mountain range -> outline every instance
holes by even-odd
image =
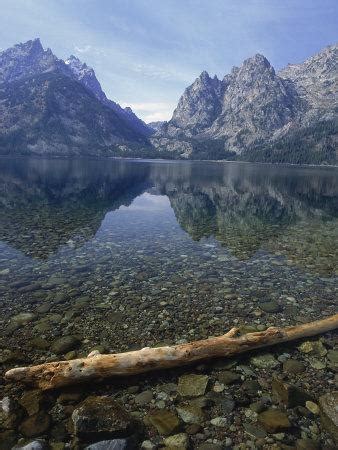
[[[136,116],[130,108],[122,108],[119,104],[108,98],[102,89],[93,69],[73,55],[64,61],[56,57],[50,49],[44,50],[39,39],[22,43],[0,53],[0,154],[77,155],[157,157],[179,159],[236,159],[249,161],[334,164],[338,159],[338,45],[329,46],[300,64],[291,64],[277,72],[263,55],[258,54],[244,61],[240,67],[235,67],[222,79],[211,77],[205,70],[184,92],[169,122],[146,124]]]
[[[39,39],[35,39],[22,44],[16,45],[0,54],[0,154],[11,154],[15,153],[26,154],[73,155],[113,155],[135,147],[141,152],[142,147],[149,147],[148,137],[154,131],[137,117],[130,108],[123,109],[120,105],[108,99],[102,89],[93,69],[73,56],[64,61],[56,57],[50,49],[44,50]]]
[[[221,80],[216,77],[211,77],[204,71],[182,95],[170,121],[161,125],[152,142],[158,148],[171,146],[173,152],[177,152],[177,141],[186,143],[181,156],[204,157],[206,152],[213,153],[215,159],[221,159],[221,155],[235,156],[239,159],[287,162],[331,162],[337,159],[338,67],[338,45],[332,45],[300,64],[291,64],[277,73],[267,59],[262,55],[258,54],[244,61],[241,67],[235,67]]]

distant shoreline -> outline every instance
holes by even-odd
[[[62,160],[90,159],[95,160],[120,160],[140,162],[142,161],[149,162],[162,162],[179,163],[185,162],[189,163],[193,162],[200,163],[198,162],[211,163],[232,163],[243,164],[260,165],[283,166],[324,168],[338,169],[338,164],[335,165],[331,164],[307,164],[303,163],[301,164],[282,162],[284,163],[270,162],[249,161],[235,160],[218,160],[200,159],[202,160],[194,159],[177,159],[155,158],[128,157],[112,156],[77,155],[66,156],[62,155],[0,155],[0,159],[20,159],[29,158],[33,159]]]

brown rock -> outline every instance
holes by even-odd
[[[274,379],[272,382],[272,393],[275,398],[281,403],[290,408],[298,406],[305,406],[307,401],[313,401],[314,399],[310,394],[294,385],[290,385],[278,379]]]
[[[287,416],[284,412],[274,409],[269,409],[263,412],[258,415],[258,420],[267,432],[274,433],[290,428],[290,424],[291,425]]]
[[[46,432],[49,428],[51,423],[51,419],[49,415],[42,411],[29,417],[20,425],[19,429],[22,434],[26,437],[36,437]]]
[[[179,425],[179,420],[176,414],[170,411],[166,410],[159,410],[151,413],[147,416],[147,420],[150,424],[154,426],[160,435],[170,435],[178,429]]]
[[[72,412],[72,420],[74,429],[74,433],[79,439],[88,440],[104,438],[127,437],[135,432],[135,421],[123,407],[117,402],[111,398],[102,396],[89,396]]]
[[[26,392],[25,392],[19,401],[20,405],[26,410],[29,416],[36,414],[46,405],[48,404],[48,400],[50,400],[47,396],[43,394],[41,390],[34,390]]]

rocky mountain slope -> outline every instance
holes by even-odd
[[[338,45],[332,45],[301,64],[291,65],[277,73],[266,58],[259,54],[244,61],[241,67],[236,67],[220,81],[216,76],[212,78],[205,71],[186,89],[181,98],[171,120],[159,130],[152,141],[159,150],[164,146],[177,153],[177,140],[184,141],[186,145],[180,155],[192,157],[200,152],[201,144],[206,143],[210,153],[221,159],[231,152],[250,160],[251,154],[259,161],[260,151],[264,161],[267,157],[266,152],[271,153],[275,145],[286,149],[278,154],[278,158],[289,157],[290,152],[303,151],[302,146],[311,146],[312,155],[293,155],[296,159],[313,158],[321,159],[321,151],[325,162],[331,162],[336,159],[337,139],[338,65]],[[208,150],[203,149],[204,155],[208,157]],[[288,147],[296,145],[293,150]],[[308,136],[304,141],[303,135]]]
[[[151,122],[147,123],[148,127],[150,127],[153,131],[157,131],[161,130],[162,126],[167,122],[163,121],[154,121],[156,122]]]
[[[117,103],[109,99],[108,99],[96,77],[94,70],[85,63],[82,63],[78,58],[73,55],[71,55],[65,62],[72,74],[72,76],[94,94],[97,99],[114,111],[122,118],[130,124],[130,126],[140,133],[147,137],[153,134],[153,130],[145,124],[142,120],[137,117],[130,107],[123,108]]]
[[[39,39],[14,46],[0,54],[0,154],[16,153],[23,154],[30,153],[37,154],[70,155],[78,154],[107,155],[123,154],[127,150],[134,148],[141,154],[144,147],[150,147],[147,138],[152,131],[136,117],[130,109],[124,110],[117,104],[107,99],[92,69],[74,57],[65,62],[57,58],[50,49],[44,50]]]
[[[330,46],[300,64],[291,64],[277,73],[263,55],[258,54],[244,61],[240,67],[235,67],[222,79],[211,77],[204,71],[182,95],[170,121],[147,125],[135,115],[131,108],[123,108],[117,103],[107,98],[92,68],[72,55],[65,61],[56,57],[50,49],[44,50],[38,38],[15,46],[0,53],[0,154],[18,153],[23,154],[80,155],[98,155],[203,159],[238,159],[248,161],[330,164],[337,164],[338,157],[338,45]]]

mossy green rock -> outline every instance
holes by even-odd
[[[189,375],[185,375],[180,377],[178,383],[178,393],[183,397],[196,397],[204,395],[208,383],[209,377],[205,375],[200,375],[193,374]]]
[[[177,410],[178,414],[183,421],[184,422],[190,424],[198,424],[202,423],[204,419],[204,415],[202,409],[199,407],[195,405],[182,405],[177,407]]]
[[[265,354],[255,356],[250,359],[250,363],[256,367],[262,369],[271,369],[275,368],[279,366],[279,363],[272,354],[267,353]]]
[[[156,428],[157,432],[161,435],[169,435],[178,430],[179,424],[179,420],[176,414],[168,410],[158,410],[151,413],[146,417],[146,421]]]
[[[164,443],[167,449],[180,449],[185,450],[188,446],[188,435],[185,433],[181,433],[174,435],[167,437],[169,438],[164,439]]]

